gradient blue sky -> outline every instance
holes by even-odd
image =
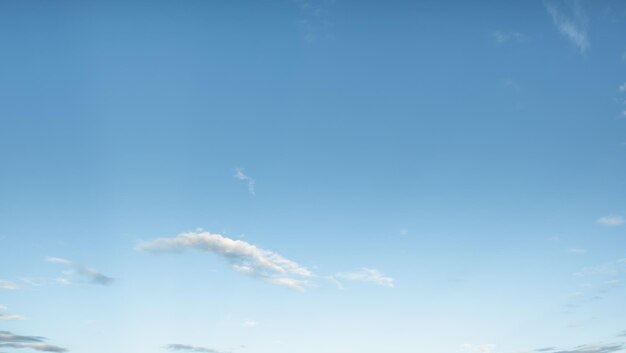
[[[155,353],[163,352],[336,353],[518,353],[525,352],[610,353],[626,350],[626,3],[622,1],[362,1],[328,0],[130,1],[0,0],[0,352]]]

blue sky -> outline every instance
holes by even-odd
[[[621,1],[346,1],[342,0],[216,1],[61,1],[3,0],[0,9],[0,352],[126,352],[285,353],[341,352],[520,353],[609,353],[626,351],[626,5]]]

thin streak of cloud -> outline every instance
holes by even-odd
[[[609,216],[604,216],[598,219],[596,222],[601,225],[611,227],[623,225],[626,221],[623,216],[619,215],[607,215]]]
[[[255,189],[255,180],[243,172],[243,168],[237,168],[235,171],[234,177],[239,180],[246,182],[248,186],[248,191],[252,196],[256,196]]]
[[[196,352],[207,353],[222,353],[222,352],[214,349],[200,346],[189,345],[185,344],[170,344],[165,347],[169,350],[174,351]]]
[[[313,273],[305,267],[274,252],[262,249],[242,240],[236,240],[217,234],[202,231],[184,233],[172,238],[162,238],[151,241],[140,242],[137,249],[157,253],[170,253],[193,249],[212,253],[220,256],[231,262],[233,269],[238,272],[267,281],[267,282],[300,290],[307,286],[309,278],[313,277]]]
[[[393,287],[394,285],[394,279],[385,275],[381,272],[375,269],[363,268],[361,270],[354,272],[346,272],[338,273],[334,275],[335,278],[344,280],[353,281],[367,282],[382,286]]]
[[[554,3],[547,3],[546,8],[559,32],[569,40],[573,44],[577,47],[581,54],[584,54],[590,46],[587,31],[587,19],[584,11],[579,1],[572,1],[566,3],[570,10],[571,15],[566,15],[562,9]]]
[[[45,261],[50,263],[60,265],[69,266],[73,269],[62,272],[66,276],[56,280],[59,284],[68,285],[75,283],[66,277],[77,277],[81,278],[89,283],[106,286],[112,284],[115,280],[111,277],[107,276],[92,268],[78,264],[66,259],[55,257],[46,257]]]
[[[16,335],[8,331],[0,331],[0,348],[28,349],[49,352],[60,353],[67,352],[67,349],[62,347],[52,345],[45,343],[46,338],[39,336]]]
[[[21,316],[13,314],[10,314],[0,313],[0,321],[10,321],[25,320],[25,318]]]

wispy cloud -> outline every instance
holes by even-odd
[[[524,34],[519,32],[513,31],[509,32],[497,30],[492,33],[493,40],[498,44],[503,44],[511,42],[523,42],[528,40],[528,37]]]
[[[70,278],[77,278],[80,280],[93,284],[103,285],[105,286],[113,283],[114,279],[99,272],[95,269],[78,264],[66,259],[57,257],[48,257],[44,259],[51,264],[62,265],[70,267],[72,268],[63,272],[64,277],[58,278],[57,282],[61,284],[67,285],[75,283],[75,281]]]
[[[571,254],[579,254],[577,255],[587,254],[589,251],[587,249],[574,247],[571,247],[567,249],[567,252]]]
[[[393,278],[386,276],[381,272],[375,269],[363,268],[361,270],[354,272],[344,272],[338,273],[334,275],[335,278],[344,280],[353,281],[367,282],[382,286],[392,287],[394,286],[394,282]]]
[[[40,336],[31,336],[17,335],[7,331],[0,331],[0,348],[26,349],[30,349],[40,351],[60,353],[67,352],[67,349],[62,347],[52,345],[45,343],[46,339]]]
[[[334,38],[331,30],[332,24],[329,18],[329,9],[334,4],[334,0],[291,0],[297,6],[299,13],[298,23],[303,33],[305,40],[309,42],[314,42],[321,39],[330,39]]]
[[[257,322],[253,320],[246,320],[242,323],[242,327],[249,328],[253,328],[258,326],[259,325],[258,322]]]
[[[185,344],[170,344],[166,346],[167,349],[173,351],[195,352],[208,353],[222,353],[222,352],[214,349],[200,346],[189,345]]]
[[[625,348],[624,344],[620,343],[610,343],[608,344],[584,345],[578,346],[574,348],[555,351],[553,353],[611,353],[620,351]]]
[[[248,191],[251,195],[255,196],[255,180],[243,172],[244,168],[237,168],[235,171],[234,177],[239,180],[242,181],[246,182],[248,186]]]
[[[13,282],[10,281],[0,280],[0,289],[1,289],[13,290],[21,288],[19,286]]]
[[[556,2],[550,2],[546,4],[546,8],[559,32],[569,40],[573,44],[577,47],[581,54],[584,54],[590,46],[587,31],[587,17],[580,1],[573,0],[568,2],[563,2],[563,6],[559,6]]]
[[[0,313],[0,320],[8,321],[13,320],[25,320],[25,318],[21,316],[13,314],[8,314]]]
[[[596,222],[601,225],[610,227],[623,225],[626,221],[626,220],[623,216],[619,215],[607,215],[609,216],[604,216],[598,219]]]
[[[357,272],[347,272],[339,273],[333,276],[319,276],[307,268],[274,252],[260,248],[245,241],[232,239],[219,234],[202,231],[194,231],[180,234],[170,238],[160,238],[153,240],[140,242],[137,246],[138,250],[154,253],[178,253],[188,250],[197,250],[214,254],[222,257],[228,261],[234,271],[277,285],[287,287],[301,291],[308,287],[316,287],[315,280],[331,280],[340,286],[337,279],[368,282],[389,287],[393,287],[393,279],[374,269],[364,268]]]
[[[208,252],[221,256],[229,261],[235,271],[259,278],[271,283],[301,290],[309,284],[308,278],[313,277],[313,273],[306,268],[274,252],[262,249],[242,240],[236,240],[217,234],[202,231],[184,233],[172,238],[162,238],[151,241],[145,241],[138,244],[138,249],[156,253],[165,253],[180,252],[185,250],[192,249]]]

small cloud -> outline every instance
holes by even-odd
[[[381,272],[375,269],[363,268],[361,270],[354,272],[348,272],[338,273],[334,275],[335,278],[344,280],[366,282],[372,283],[377,285],[390,287],[394,287],[394,282],[393,278],[386,276]]]
[[[190,345],[182,344],[170,344],[166,346],[166,348],[171,351],[180,351],[191,352],[212,353],[221,353],[220,351],[210,348],[199,346]]]
[[[249,176],[243,173],[243,168],[237,168],[235,171],[234,177],[239,180],[246,182],[247,182],[248,188],[248,192],[253,196],[255,196],[255,180]]]
[[[587,33],[587,17],[580,3],[576,1],[577,2],[567,2],[567,9],[569,9],[570,15],[566,14],[563,10],[553,2],[546,5],[547,10],[559,32],[569,40],[573,44],[577,47],[581,54],[584,54],[590,46]]]
[[[623,84],[619,86],[619,91],[622,92],[626,92],[626,82],[623,83]]]
[[[258,322],[257,322],[253,320],[247,320],[242,323],[242,325],[243,327],[248,328],[253,328],[258,326],[259,325]]]
[[[63,285],[70,285],[75,282],[65,277],[72,277],[80,278],[87,281],[89,283],[107,286],[113,283],[114,279],[99,272],[95,269],[78,264],[66,259],[55,257],[46,257],[45,260],[50,263],[60,265],[71,266],[70,270],[63,271],[64,277],[58,278],[56,282]]]
[[[622,224],[626,223],[626,219],[620,215],[609,215],[599,218],[597,221],[597,223],[604,226],[608,226],[610,227],[624,225]]]
[[[408,229],[402,228],[401,230],[400,228],[399,234],[402,236],[407,236],[409,233]]]
[[[45,260],[47,262],[55,264],[71,264],[72,262],[66,259],[61,258],[57,257],[46,257]]]
[[[497,346],[494,344],[483,344],[475,345],[467,343],[461,345],[461,348],[474,352],[479,353],[489,353],[495,350]]]

